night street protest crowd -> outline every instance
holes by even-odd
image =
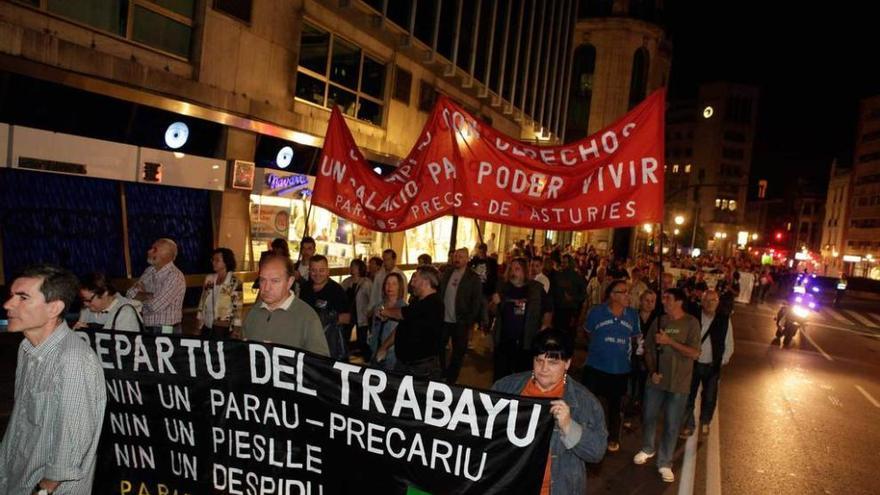
[[[231,249],[219,248],[212,253],[213,273],[205,279],[198,307],[196,333],[210,339],[244,339],[284,344],[333,358],[451,384],[458,383],[472,333],[486,331],[494,343],[494,390],[527,396],[553,398],[550,411],[556,423],[544,472],[542,493],[584,493],[586,486],[585,462],[597,462],[620,449],[621,428],[642,429],[642,445],[632,462],[645,465],[653,456],[662,481],[674,482],[673,455],[677,438],[709,433],[722,369],[733,352],[732,308],[745,289],[753,302],[760,302],[787,275],[746,258],[664,256],[664,270],[657,255],[622,258],[587,247],[537,246],[524,239],[507,249],[501,264],[494,246],[483,244],[450,252],[449,263],[439,268],[424,254],[409,281],[397,265],[397,254],[389,248],[379,256],[350,262],[350,275],[340,284],[330,278],[327,257],[315,254],[315,241],[307,237],[302,240],[299,261],[291,260],[286,240],[278,239],[261,258],[258,278],[259,298],[243,318],[242,282],[233,274],[237,264]],[[78,279],[66,269],[48,265],[29,267],[13,281],[5,307],[10,331],[25,333],[18,354],[14,409],[0,448],[0,494],[91,494],[97,448],[107,398],[101,364],[87,343],[75,336],[72,328],[102,328],[156,335],[182,333],[185,278],[174,263],[178,248],[172,239],[158,239],[146,254],[150,266],[124,295],[100,272]],[[582,376],[569,376],[576,345],[588,349]],[[78,298],[83,309],[71,329],[66,319]],[[703,389],[700,418],[694,418],[694,402],[700,385]],[[754,283],[743,289],[740,279],[747,273]],[[664,418],[659,441],[655,439],[661,414]]]

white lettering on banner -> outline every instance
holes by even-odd
[[[271,354],[265,346],[258,344],[248,344],[251,376],[251,382],[255,384],[266,384],[271,381],[273,387],[295,391],[304,395],[317,396],[316,390],[306,387],[303,382],[304,354],[294,350],[272,346]],[[282,363],[282,359],[292,362],[296,361],[296,368]],[[285,375],[295,375],[296,382],[285,380]],[[258,372],[257,363],[262,365],[263,373]]]
[[[509,216],[510,214],[509,209],[512,203],[505,201],[499,203],[497,200],[490,200],[489,205],[489,214],[494,215]]]
[[[257,495],[268,493],[275,495],[323,495],[323,485],[307,481],[294,480],[264,476],[237,468],[229,467],[214,463],[212,471],[213,475],[213,489],[232,495]]]
[[[322,176],[331,177],[338,183],[342,183],[345,175],[346,169],[345,164],[337,160],[332,160],[329,156],[324,156],[321,163],[320,172]]]
[[[321,474],[321,448],[307,444],[304,450],[301,441],[294,439],[279,439],[269,435],[247,431],[211,427],[212,454],[226,455],[243,460],[250,460],[266,464],[275,467],[289,469],[304,469],[309,472]]]
[[[406,459],[410,464],[415,460],[423,466],[435,470],[441,470],[458,477],[463,477],[473,481],[479,481],[482,476],[487,458],[486,452],[476,453],[479,457],[479,466],[475,466],[471,460],[475,453],[471,448],[460,445],[454,445],[446,441],[426,436],[426,441],[421,433],[416,432],[410,437],[399,428],[387,428],[383,425],[343,416],[337,413],[330,413],[329,439],[344,438],[347,444],[376,455],[388,455],[396,459]]]
[[[146,447],[113,443],[116,465],[122,467],[140,469],[150,469],[155,470],[155,455],[152,446]]]
[[[167,438],[172,442],[195,447],[195,434],[192,422],[175,419],[163,418]]]
[[[191,403],[189,389],[188,387],[182,387],[175,385],[169,385],[157,384],[158,393],[161,405],[167,409],[177,410],[191,412]]]
[[[605,188],[604,175],[608,174],[615,188],[621,189],[623,185],[624,169],[624,164],[620,162],[616,164],[608,164],[599,168],[584,179],[582,190],[582,194],[588,194],[595,178],[598,192],[604,192]],[[631,187],[638,185],[646,185],[650,183],[658,184],[658,180],[656,174],[658,167],[658,163],[656,159],[652,157],[645,157],[640,160],[638,170],[641,174],[637,174],[636,165],[636,161],[632,160],[628,162],[629,182]]]
[[[177,452],[173,450],[169,452],[171,459],[171,469],[172,473],[185,479],[189,479],[193,481],[197,481],[198,468],[197,467],[198,461],[197,457],[183,453]]]
[[[112,397],[113,401],[122,404],[135,405],[143,405],[143,398],[140,386],[140,382],[117,379],[108,379],[106,382],[107,392]]]
[[[479,124],[476,120],[469,118],[457,111],[452,112],[450,117],[450,112],[448,108],[444,108],[442,112],[443,120],[447,127],[455,131],[457,135],[466,140],[476,139],[480,138]]]
[[[425,138],[417,147],[418,151],[421,151],[431,143],[432,139],[432,135],[430,131],[427,131],[426,134]]]
[[[515,445],[521,446],[529,444],[534,438],[537,422],[535,415],[540,411],[540,405],[532,412],[533,416],[526,434],[523,438],[518,438],[512,429],[518,419],[516,414],[518,402],[502,398],[493,404],[491,396],[479,392],[480,403],[487,417],[481,433],[479,424],[474,421],[477,416],[472,393],[462,393],[456,401],[452,390],[447,384],[429,381],[424,398],[425,404],[421,409],[411,376],[405,377],[398,386],[395,403],[391,413],[392,417],[400,417],[404,409],[409,410],[414,418],[432,426],[454,430],[461,421],[471,424],[471,434],[476,437],[482,436],[491,440],[496,417],[507,407],[511,411],[508,421],[508,440]],[[337,362],[332,366],[340,372],[340,405],[351,406],[351,386],[361,386],[361,409],[368,412],[373,411],[386,414],[385,408],[379,400],[379,395],[387,388],[387,378],[382,371],[341,362]],[[361,380],[352,379],[355,375],[359,375],[363,370]]]
[[[427,166],[429,173],[434,184],[439,184],[439,177],[441,172],[443,172],[445,180],[456,179],[456,168],[454,163],[446,157],[442,157],[443,166],[436,162],[427,163]]]
[[[120,413],[109,411],[109,416],[111,428],[111,433],[118,435],[150,437],[149,424],[146,415],[142,414]]]
[[[173,355],[180,349],[175,347],[175,341],[167,337],[156,337],[151,347],[145,345],[141,335],[132,336],[124,333],[108,334],[95,332],[94,337],[94,347],[103,368],[110,369],[123,370],[123,359],[133,354],[131,371],[137,372],[146,371],[168,374],[179,374],[171,363]],[[194,378],[198,376],[199,370],[198,361],[195,357],[195,349],[201,347],[204,355],[205,363],[205,369],[212,378],[221,379],[225,378],[225,359],[222,340],[214,342],[194,339],[181,338],[178,345],[187,349],[189,357],[189,376]],[[107,342],[112,340],[115,360],[111,361],[107,359],[111,352]],[[79,335],[85,335],[84,331]]]
[[[212,415],[222,417],[227,420],[249,421],[264,425],[269,425],[291,429],[296,429],[300,423],[299,409],[296,403],[290,404],[285,400],[274,399],[270,397],[263,397],[251,394],[244,394],[238,398],[231,392],[227,393],[214,389],[210,389],[210,406]]]
[[[578,154],[581,162],[598,159],[605,155],[609,155],[617,152],[621,144],[621,139],[613,129],[602,134],[599,140],[592,139],[587,143],[578,144],[577,147],[547,148],[540,148],[537,152],[533,149],[519,146],[510,142],[499,136],[495,137],[494,145],[499,151],[508,152],[516,156],[527,156],[534,159],[538,159],[543,163],[548,165],[561,164],[568,166],[574,166],[580,164],[577,158]],[[636,123],[628,123],[622,127],[620,134],[623,138],[629,138],[636,127]]]
[[[496,187],[503,190],[508,190],[512,193],[519,194],[527,191],[528,196],[538,198],[553,199],[558,198],[559,189],[565,184],[563,178],[558,176],[550,176],[548,181],[548,175],[537,172],[527,173],[519,169],[511,170],[508,166],[502,165],[496,167],[490,162],[481,161],[478,168],[477,184],[482,185],[485,178],[494,175]]]
[[[574,224],[579,224],[584,222],[584,213],[586,213],[586,223],[603,222],[609,220],[619,220],[621,217],[621,205],[625,208],[624,218],[633,218],[636,214],[636,201],[629,201],[624,204],[617,202],[605,204],[600,207],[590,206],[583,208],[539,208],[531,207],[530,221],[544,223],[568,221]]]

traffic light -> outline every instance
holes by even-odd
[[[781,241],[783,236],[782,232],[777,231],[775,234],[775,240],[777,241]]]

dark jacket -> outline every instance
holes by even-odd
[[[527,350],[531,348],[532,339],[540,330],[543,319],[542,300],[544,293],[543,284],[533,280],[527,280],[527,285],[526,322],[522,348]],[[494,341],[496,346],[499,344],[504,333],[502,327],[503,319],[500,315],[495,320],[493,329],[494,333]],[[498,287],[498,293],[501,299],[501,303],[498,307],[504,305],[506,289],[510,286],[510,282],[505,282]]]
[[[554,273],[551,279],[551,287],[550,291],[553,301],[554,309],[579,309],[583,303],[586,297],[586,279],[573,269],[565,269]]]
[[[470,267],[466,267],[463,275],[461,279],[456,293],[455,304],[456,322],[471,325],[480,321],[481,316],[482,286],[480,278]],[[440,284],[440,298],[445,301],[446,289],[450,278],[455,268],[449,265],[442,274]]]
[[[565,386],[563,399],[569,406],[573,423],[569,435],[564,438],[559,427],[555,425],[551,440],[550,450],[551,464],[551,495],[581,494],[586,492],[587,480],[585,462],[595,463],[601,461],[607,448],[607,433],[602,406],[596,398],[584,387],[569,377]],[[531,377],[531,372],[522,372],[502,378],[493,385],[492,390],[519,395]],[[529,468],[543,471],[544,465]]]
[[[717,370],[721,369],[723,357],[725,352],[725,347],[727,334],[729,327],[729,315],[717,312],[709,327],[708,331],[712,352],[713,361],[712,364],[713,369]]]

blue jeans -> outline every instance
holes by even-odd
[[[694,413],[695,402],[697,393],[701,384],[703,388],[701,399],[700,424],[708,425],[712,420],[716,406],[718,393],[718,387],[720,376],[720,370],[715,370],[711,364],[706,364],[695,362],[693,371],[691,388],[686,407],[683,426],[691,429],[695,428],[696,424]]]
[[[645,390],[643,405],[644,416],[643,421],[643,445],[642,450],[650,455],[656,451],[658,455],[657,462],[657,467],[672,467],[672,461],[678,438],[679,431],[688,397],[688,393],[674,393],[658,389],[648,385]],[[664,413],[664,429],[659,449],[655,451],[656,426],[662,409]]]

